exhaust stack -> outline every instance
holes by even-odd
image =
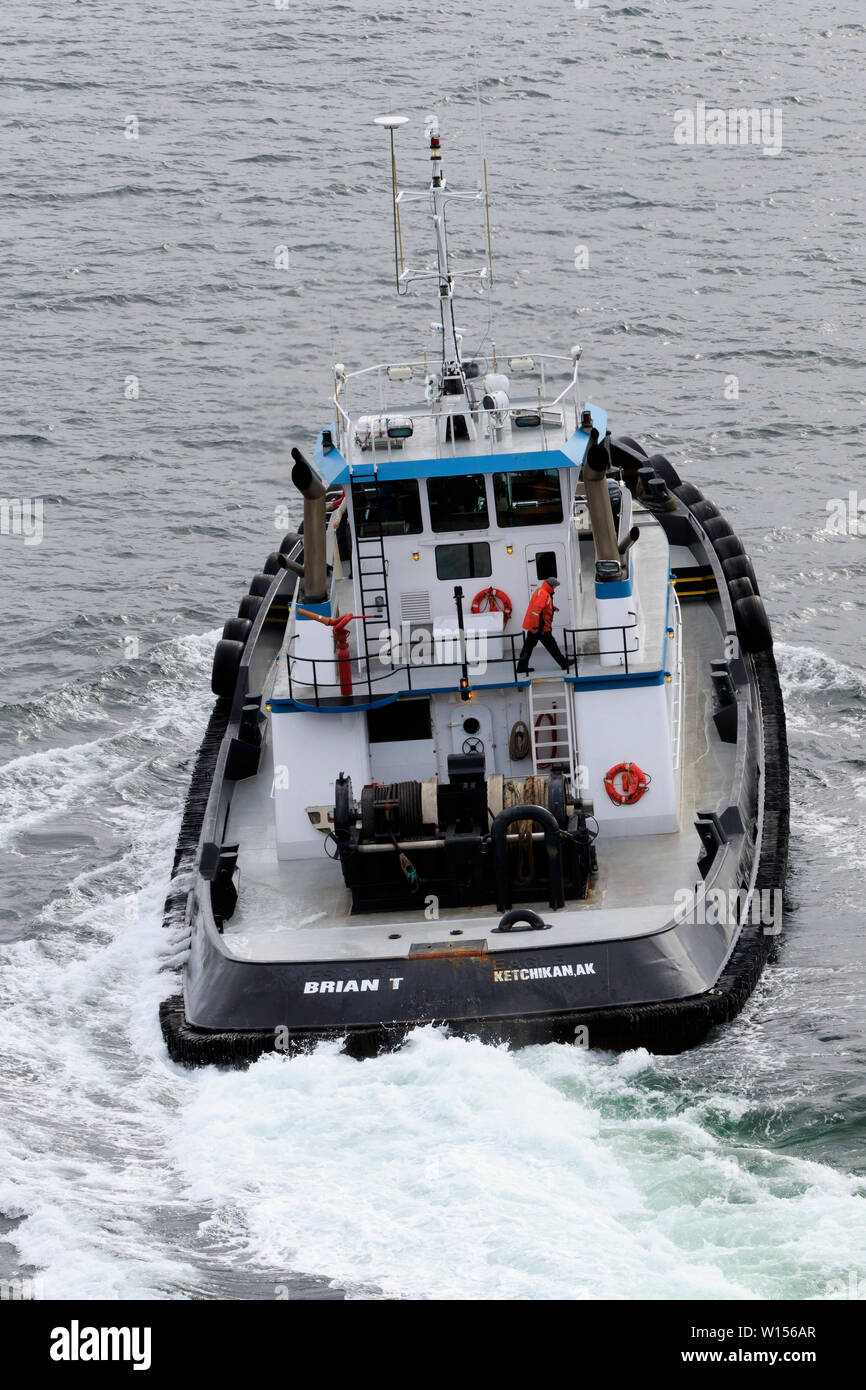
[[[325,484],[298,448],[293,448],[291,452],[294,463],[292,470],[292,482],[304,498],[304,526],[303,531],[304,553],[303,577],[304,599],[307,603],[321,603],[327,600],[326,523]]]
[[[622,559],[618,545],[611,501],[607,483],[607,472],[609,461],[609,452],[604,442],[600,442],[597,428],[593,427],[582,473],[586,494],[595,549],[597,578],[618,580],[622,573]]]
[[[627,536],[620,542],[618,547],[620,556],[625,557],[628,551],[631,547],[640,538],[640,528],[636,525],[631,527]]]
[[[610,494],[607,483],[607,471],[610,459],[609,436],[600,442],[597,428],[592,428],[582,474],[586,494],[595,549],[595,588],[599,658],[602,666],[628,666],[628,657],[638,653],[637,611],[629,571],[629,551],[640,535],[639,527],[633,526],[622,542],[618,543]]]

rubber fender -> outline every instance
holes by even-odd
[[[650,456],[649,462],[658,476],[664,480],[670,490],[673,491],[682,485],[682,481],[677,471],[665,456],[659,453]]]
[[[703,500],[703,495],[700,490],[690,483],[686,482],[681,484],[673,489],[675,494],[686,506],[691,507],[696,503]]]
[[[739,599],[733,604],[738,637],[742,648],[750,654],[764,652],[772,649],[773,641],[770,625],[762,599],[756,595]]]
[[[252,621],[246,618],[235,617],[227,620],[223,626],[222,637],[229,640],[238,641],[245,645],[252,627]]]
[[[211,687],[214,694],[222,696],[231,696],[234,692],[244,648],[243,642],[229,639],[221,639],[217,644],[214,654],[212,672]]]
[[[704,522],[712,518],[719,518],[720,514],[719,509],[711,502],[703,498],[702,500],[691,505],[690,509],[697,520]]]
[[[722,568],[729,586],[733,580],[741,578],[748,578],[751,582],[753,589],[756,594],[760,592],[754,568],[750,559],[744,554],[736,554],[723,560]]]
[[[238,608],[238,617],[247,619],[254,620],[262,603],[261,596],[249,594],[242,598]]]
[[[734,535],[720,537],[714,544],[715,551],[721,561],[724,561],[734,556],[745,554],[741,541]]]
[[[731,599],[734,603],[741,599],[753,596],[754,590],[751,581],[748,577],[743,577],[732,580],[728,586]]]

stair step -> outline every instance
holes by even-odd
[[[561,675],[534,678],[530,685],[529,698],[531,745],[534,772],[558,768],[569,771],[574,786],[576,767],[576,753],[572,719],[571,694]]]

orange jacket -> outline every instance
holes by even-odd
[[[544,580],[533,594],[530,600],[522,626],[524,630],[534,632],[538,631],[551,632],[554,607],[553,603],[554,591]]]

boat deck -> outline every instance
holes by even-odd
[[[366,467],[400,464],[404,465],[443,459],[469,462],[476,458],[482,461],[488,456],[536,454],[563,449],[574,435],[577,425],[574,406],[558,407],[559,422],[531,429],[515,427],[510,416],[501,429],[490,428],[487,412],[476,409],[471,413],[477,437],[473,440],[442,439],[444,414],[431,411],[429,406],[416,404],[403,409],[391,409],[390,414],[410,417],[414,423],[413,435],[404,441],[388,441],[388,447],[362,451],[354,444],[352,455],[354,466],[361,471]],[[532,410],[537,404],[528,396],[522,408]],[[521,403],[514,399],[511,404],[516,409],[521,409]]]
[[[237,783],[226,830],[226,841],[240,844],[239,904],[225,931],[225,944],[240,959],[330,961],[392,958],[409,955],[412,948],[442,940],[455,948],[461,941],[486,941],[489,951],[540,942],[533,933],[491,934],[501,915],[491,908],[441,910],[438,921],[426,921],[421,898],[417,914],[350,914],[350,900],[338,865],[327,858],[323,847],[321,860],[277,861],[273,812],[271,751],[268,743],[259,776]],[[683,607],[685,702],[681,751],[683,764],[681,830],[668,834],[597,840],[599,872],[589,899],[554,912],[545,902],[531,904],[553,927],[542,936],[544,946],[637,937],[661,928],[672,919],[675,894],[696,884],[699,841],[693,824],[697,811],[723,809],[733,777],[736,746],[720,742],[712,718],[709,660],[719,653],[719,629],[711,610],[702,603]]]

